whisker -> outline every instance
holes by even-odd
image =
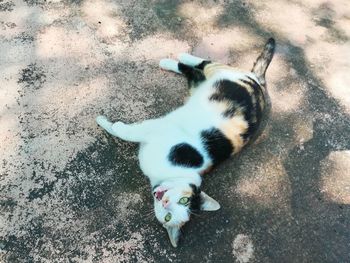
[[[154,214],[154,211],[150,211],[150,212],[145,213],[145,216],[149,216]]]
[[[202,215],[200,214],[195,213],[191,211],[190,210],[190,214],[198,217],[202,217]]]
[[[144,216],[146,217],[144,218],[149,219],[153,218],[151,214],[149,215]]]
[[[152,216],[152,214],[148,214],[143,216],[146,218],[151,218]]]

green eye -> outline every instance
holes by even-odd
[[[189,198],[187,197],[182,197],[179,201],[179,203],[185,205],[189,202]]]
[[[171,213],[167,213],[165,217],[165,221],[168,222],[170,221],[172,216],[171,217]]]

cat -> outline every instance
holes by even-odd
[[[200,211],[214,211],[220,208],[219,203],[201,190],[202,175],[232,155],[240,151],[256,134],[267,106],[267,92],[265,82],[265,73],[272,59],[275,48],[275,40],[271,37],[265,45],[264,49],[256,61],[251,72],[243,72],[229,66],[207,60],[184,53],[180,54],[178,58],[179,62],[171,59],[162,59],[159,64],[161,68],[184,75],[187,79],[191,95],[183,106],[162,117],[131,124],[119,122],[112,123],[104,116],[99,116],[95,119],[99,125],[109,133],[126,141],[140,143],[139,156],[140,167],[144,174],[149,178],[154,199],[154,211],[157,219],[167,231],[172,245],[177,248],[180,235],[180,228],[190,220],[191,214]]]

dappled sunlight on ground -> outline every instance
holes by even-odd
[[[0,109],[0,114],[3,110],[5,112],[11,110],[9,109],[13,109],[12,105],[16,104],[20,94],[18,93],[17,88],[16,90],[18,84],[16,79],[12,78],[11,76],[15,75],[22,67],[23,66],[19,63],[20,64],[12,64],[7,67],[2,67],[0,71],[0,75],[2,79],[2,83],[6,84],[0,89],[0,105],[4,106],[5,107]]]
[[[76,85],[68,86],[52,86],[42,91],[39,95],[43,98],[41,101],[42,104],[41,107],[48,110],[51,108],[57,109],[56,110],[57,117],[62,118],[62,122],[66,118],[73,118],[78,112],[82,110],[89,105],[94,105],[97,99],[100,103],[104,103],[107,101],[103,98],[109,91],[109,81],[106,76],[100,75],[90,79],[86,79],[82,81],[77,81]],[[85,105],[80,104],[83,99]],[[65,105],[69,105],[69,108],[65,107]]]
[[[141,61],[147,60],[151,60],[157,65],[160,59],[168,57],[176,59],[179,53],[188,52],[190,47],[187,42],[178,40],[173,38],[167,34],[154,34],[156,35],[149,36],[144,39],[137,42],[130,48],[135,52],[130,53],[132,60]]]
[[[13,115],[7,114],[2,113],[0,119],[1,123],[6,124],[6,126],[1,124],[0,129],[0,139],[2,143],[1,144],[0,149],[3,160],[10,160],[15,157],[14,153],[18,148],[19,147],[18,143],[20,139],[18,128],[18,124],[17,120]],[[0,169],[0,173],[5,175],[6,170],[2,166]]]
[[[301,82],[296,73],[294,68],[286,62],[286,54],[277,49],[277,53],[274,59],[274,62],[269,69],[269,73],[267,77],[268,85],[268,90],[271,100],[273,101],[272,106],[272,111],[280,113],[284,112],[286,113],[299,110],[305,101],[305,89],[302,82]],[[287,75],[282,75],[281,72],[287,72]]]
[[[192,30],[194,34],[199,37],[205,37],[209,32],[209,34],[218,29],[215,26],[217,18],[223,10],[223,6],[217,5],[203,6],[199,3],[193,2],[184,2],[179,8],[178,12],[186,19],[188,19],[190,24],[193,28]]]
[[[93,29],[95,34],[99,37],[106,43],[121,45],[124,43],[119,40],[124,38],[128,39],[127,35],[128,29],[126,22],[121,19],[120,15],[121,11],[117,4],[110,1],[100,1],[85,1],[82,6],[83,17],[89,27]]]
[[[249,52],[256,43],[260,40],[255,36],[241,27],[234,27],[232,28],[224,29],[217,33],[211,33],[204,36],[200,42],[195,47],[193,53],[198,56],[206,58],[223,63],[228,63],[234,66],[240,67],[241,69],[250,70],[257,56]]]
[[[235,191],[239,195],[242,202],[249,206],[249,204],[253,206],[258,205],[267,208],[274,209],[278,208],[284,210],[287,214],[290,213],[290,207],[289,200],[291,193],[290,185],[288,177],[284,169],[282,161],[278,158],[270,156],[271,157],[265,157],[263,162],[253,168],[253,170],[243,170],[240,174],[240,178],[235,187]]]
[[[293,124],[294,140],[294,144],[298,144],[302,149],[304,143],[312,139],[314,133],[313,128],[313,121],[312,117],[305,115],[307,114],[302,114],[300,115],[296,115],[294,118],[295,122]]]
[[[273,109],[277,112],[289,112],[294,110],[298,110],[298,109],[303,101],[303,91],[294,83],[289,84],[291,85],[286,84],[283,90],[284,91],[276,91],[274,87],[269,90],[269,94],[270,96],[272,101],[276,101],[277,102],[273,104]],[[283,82],[279,81],[279,85]]]
[[[323,27],[315,26],[309,14],[308,10],[297,4],[292,1],[274,0],[270,0],[268,1],[252,1],[251,3],[255,9],[259,9],[264,10],[259,12],[254,16],[257,22],[262,25],[268,30],[281,35],[294,44],[299,45],[305,45],[309,38],[318,38],[325,30]]]
[[[59,262],[66,260],[73,262],[233,262],[284,262],[292,258],[297,262],[345,262],[349,257],[350,201],[349,160],[350,138],[350,4],[349,0],[329,1],[306,0],[230,1],[95,0],[54,1],[34,0],[0,0],[0,157],[0,222],[0,262]],[[201,214],[186,226],[178,250],[173,250],[168,243],[166,233],[154,218],[148,183],[138,167],[136,145],[108,137],[95,123],[95,116],[103,114],[115,121],[120,120],[129,123],[160,116],[178,107],[187,94],[186,81],[178,75],[160,70],[158,64],[161,58],[176,58],[178,53],[187,52],[245,70],[250,70],[266,39],[272,36],[277,40],[276,54],[266,76],[272,107],[266,128],[260,137],[239,155],[220,166],[204,179],[204,191],[213,195],[222,204],[219,211]]]
[[[331,152],[327,158],[322,161],[321,166],[321,175],[320,190],[323,195],[328,199],[334,202],[341,204],[350,204],[350,151],[337,151],[335,152]]]
[[[64,58],[65,59],[72,57],[77,58],[76,63],[82,66],[95,66],[99,64],[104,57],[95,41],[91,36],[91,31],[86,29],[87,28],[82,29],[68,30],[63,27],[49,27],[38,34],[37,38],[37,42],[35,54],[40,59]]]
[[[350,115],[350,78],[348,73],[350,65],[350,56],[349,41],[346,43],[329,43],[325,41],[320,41],[315,43],[314,43],[305,48],[307,58],[316,70],[316,74],[325,84],[328,92],[338,100]]]

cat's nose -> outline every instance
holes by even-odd
[[[162,200],[162,204],[164,208],[167,208],[169,205],[169,200]]]

